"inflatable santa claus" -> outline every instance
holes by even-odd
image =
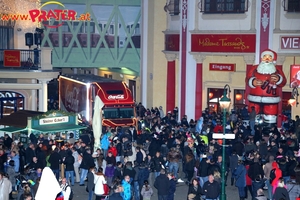
[[[256,65],[251,68],[248,73],[246,79],[246,84],[248,84],[250,88],[250,91],[247,97],[249,101],[249,108],[254,107],[257,114],[262,114],[265,124],[273,124],[277,123],[277,119],[276,115],[278,114],[278,104],[281,100],[278,89],[286,84],[286,78],[283,72],[280,68],[276,67],[275,63],[277,58],[277,53],[269,49],[265,49],[261,54],[261,62],[258,66]]]

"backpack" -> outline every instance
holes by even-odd
[[[277,169],[273,168],[270,173],[270,179],[269,180],[271,185],[272,183],[276,177],[276,173],[275,175],[276,170]]]
[[[66,186],[64,190],[65,192],[67,188],[68,187],[70,187],[71,193],[70,191],[69,200],[72,200],[74,195],[73,191],[71,187],[68,185],[67,186],[67,187]]]

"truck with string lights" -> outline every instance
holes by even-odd
[[[97,95],[103,103],[103,106],[100,112],[103,126],[115,128],[116,127],[125,127],[134,126],[136,127],[137,123],[135,105],[134,99],[129,88],[128,87],[125,82],[111,79],[89,74],[64,74],[59,76],[58,80],[59,82],[59,106],[60,110],[77,113],[80,121],[91,124],[94,110],[95,99]]]

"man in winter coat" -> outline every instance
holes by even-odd
[[[203,191],[203,193],[206,197],[206,199],[218,199],[221,190],[220,185],[217,181],[214,180],[214,178],[213,174],[210,174],[208,178],[208,181],[205,182],[202,189]]]
[[[165,170],[163,169],[160,170],[160,175],[155,179],[154,186],[157,190],[158,194],[158,200],[167,200],[168,193],[169,191],[170,183],[168,178],[165,173]]]
[[[246,196],[245,192],[246,182],[246,175],[247,171],[243,163],[244,162],[240,160],[236,169],[233,174],[233,175],[235,179],[236,180],[235,185],[238,189],[240,200],[244,200]]]
[[[169,162],[169,172],[172,172],[174,175],[176,179],[177,181],[178,179],[178,174],[177,174],[179,167],[179,160],[183,159],[182,158],[181,154],[180,154],[179,150],[173,147],[172,147],[168,153],[167,158],[167,159]]]
[[[95,167],[94,159],[93,158],[91,154],[91,150],[92,149],[88,148],[84,150],[86,151],[84,152],[82,161],[80,166],[81,170],[80,182],[80,186],[84,186],[84,181],[87,175],[88,171],[91,167]]]

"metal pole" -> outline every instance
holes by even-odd
[[[221,200],[226,200],[225,187],[225,140],[226,142],[225,138],[225,134],[226,120],[226,108],[224,108],[223,111],[223,134],[222,151],[222,181],[221,196]]]

